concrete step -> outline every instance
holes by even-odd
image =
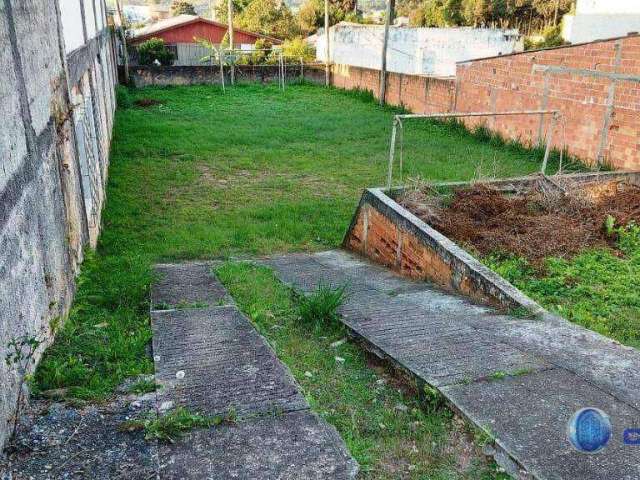
[[[232,423],[193,431],[176,443],[158,445],[160,478],[175,479],[245,478],[276,479],[352,479],[357,474],[358,468],[335,429],[312,412],[287,368],[281,363],[265,340],[233,303],[227,291],[212,273],[212,265],[205,263],[158,265],[158,280],[151,292],[153,309],[151,313],[156,381],[161,386],[156,395],[158,411],[181,407],[209,416],[234,412],[238,419]]]
[[[516,477],[547,479],[640,479],[640,447],[623,445],[623,430],[640,426],[640,352],[553,316],[530,319],[509,316],[427,283],[410,280],[344,251],[332,251],[315,254],[299,254],[275,257],[267,260],[281,280],[308,294],[321,284],[348,285],[348,296],[340,311],[342,320],[355,336],[376,353],[442,393],[454,409],[495,437],[496,460]],[[614,430],[606,449],[589,456],[574,449],[567,438],[567,425],[573,414],[584,406],[600,408],[609,415]]]

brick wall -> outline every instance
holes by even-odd
[[[606,163],[616,168],[631,170],[640,168],[640,35],[579,45],[476,60],[458,64],[456,79],[442,79],[391,73],[388,77],[387,100],[390,104],[402,105],[415,113],[457,111],[494,111],[540,109],[561,110],[563,118],[554,133],[554,146],[561,147],[566,144],[569,152],[591,163]],[[533,145],[545,140],[550,118],[538,116],[508,116],[466,120],[469,126],[483,121],[488,127],[508,137]],[[371,90],[377,95],[379,87],[379,71],[338,65],[333,68],[333,84],[345,88],[361,88]]]

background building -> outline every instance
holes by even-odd
[[[507,54],[522,50],[522,43],[517,30],[477,29],[469,27],[457,28],[416,28],[395,26],[390,28],[388,51],[388,70],[395,73],[420,74],[439,76],[453,76],[456,72],[456,62],[477,58]],[[384,25],[366,25],[343,22],[330,28],[330,59],[333,63],[375,69],[381,69],[381,56],[384,33]],[[325,61],[325,40],[323,31],[317,33],[316,50],[318,60]]]
[[[135,30],[129,42],[132,47],[152,38],[160,38],[176,53],[175,65],[183,66],[188,65],[202,65],[201,59],[210,54],[209,50],[198,43],[198,39],[205,39],[217,46],[222,43],[227,33],[228,25],[191,15],[180,15],[160,21],[143,28]],[[279,44],[280,40],[240,29],[234,27],[234,48],[251,49],[258,39],[267,39],[273,44]]]
[[[563,21],[563,30],[562,35],[565,40],[572,43],[579,43],[602,39],[624,36],[632,32],[640,32],[640,0],[577,0],[575,14],[571,15],[565,15]]]

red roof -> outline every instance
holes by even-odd
[[[195,38],[205,38],[214,43],[220,43],[227,31],[228,26],[222,23],[192,15],[179,15],[152,24],[143,28],[135,30],[130,41],[135,44],[153,38],[160,38],[164,39],[166,43],[193,43]],[[254,43],[259,39],[266,39],[275,44],[282,43],[278,39],[257,33],[251,32],[234,27],[234,43]]]

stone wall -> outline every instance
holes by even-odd
[[[198,66],[136,66],[130,68],[130,74],[131,80],[136,87],[176,85],[220,84],[220,67]],[[237,66],[235,70],[235,77],[238,82],[277,83],[279,76],[279,67],[275,65],[259,66]],[[295,81],[303,78],[307,81],[324,85],[325,79],[324,71],[306,66],[294,64],[287,67],[285,71],[285,77],[287,82]],[[230,85],[230,71],[225,67],[225,84]]]
[[[87,245],[95,246],[99,231],[115,105],[114,86],[116,82],[115,59],[111,39],[106,26],[106,10],[103,0],[78,0],[75,10],[69,0],[60,3],[50,0],[4,0],[0,11],[0,62],[4,67],[0,73],[0,116],[3,122],[0,135],[0,288],[0,447],[6,442],[17,399],[18,372],[4,362],[10,341],[26,336],[45,340],[37,352],[36,360],[53,338],[55,328],[66,315],[74,294],[74,280],[83,257],[83,248]],[[81,26],[82,41],[70,47],[66,41],[78,35],[78,20]],[[65,24],[75,27],[65,34]],[[59,10],[64,4],[66,12]]]
[[[588,162],[606,164],[619,169],[640,170],[640,35],[579,45],[501,56],[458,63],[455,80],[393,73],[388,75],[387,102],[396,105],[402,105],[416,113],[526,110],[549,109],[560,110],[563,119],[554,132],[553,145],[559,148],[566,145],[570,153]],[[505,136],[533,146],[545,141],[549,125],[549,117],[535,116],[506,116],[465,120],[469,127],[481,122],[491,129]],[[379,71],[344,65],[333,65],[332,84],[344,88],[363,88],[379,94]]]

